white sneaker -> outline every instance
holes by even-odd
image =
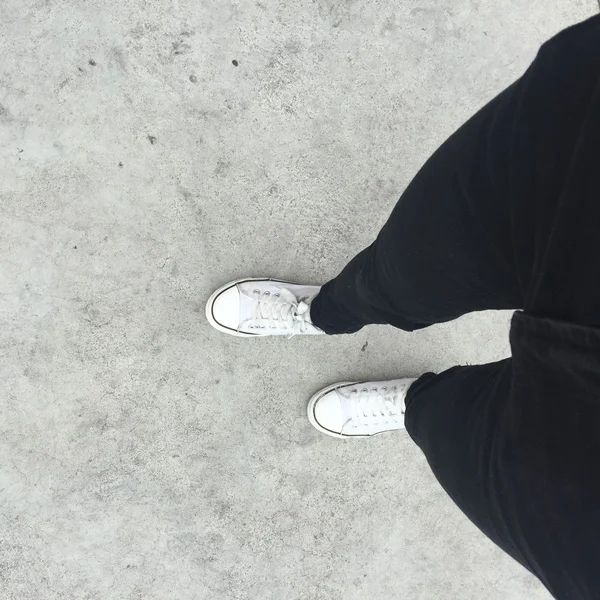
[[[333,384],[316,393],[308,403],[308,417],[313,426],[323,433],[338,438],[364,438],[385,432],[404,428],[405,398],[410,386],[416,378],[385,381]]]
[[[290,337],[297,334],[320,334],[325,333],[311,323],[310,316],[310,304],[319,291],[321,286],[309,286],[268,279],[255,279],[245,278],[228,283],[213,293],[206,304],[206,316],[211,325],[221,332],[240,337],[283,335]]]

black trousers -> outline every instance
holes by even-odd
[[[313,322],[330,334],[355,332],[368,323],[386,323],[410,331],[483,309],[516,309],[511,328],[512,358],[492,364],[455,368],[438,375],[426,374],[412,386],[407,400],[406,429],[425,454],[438,480],[455,502],[482,531],[541,580],[554,596],[561,599],[600,599],[600,301],[600,16],[564,31],[544,45],[526,74],[487,105],[441,146],[412,181],[374,243],[354,258],[336,278],[325,285],[311,308]]]

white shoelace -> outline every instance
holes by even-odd
[[[352,427],[356,428],[360,426],[377,426],[393,423],[402,424],[403,414],[401,395],[405,392],[402,386],[394,385],[388,388],[387,386],[368,388],[359,386],[351,390],[349,398],[351,411]]]
[[[310,305],[302,299],[298,300],[291,291],[284,288],[274,294],[268,291],[253,290],[253,325],[249,325],[250,329],[272,329],[289,330],[290,337],[298,333],[304,333],[310,322],[308,318]]]

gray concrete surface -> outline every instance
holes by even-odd
[[[541,600],[549,596],[533,578],[499,551],[463,517],[435,482],[422,456],[404,433],[361,443],[340,443],[314,432],[304,417],[306,399],[323,385],[340,379],[406,375],[506,357],[508,314],[480,314],[412,335],[379,326],[345,338],[244,341],[217,334],[203,319],[203,303],[213,288],[236,276],[266,274],[314,283],[329,279],[375,235],[401,191],[432,150],[470,114],[522,72],[545,37],[597,11],[595,0],[276,1],[140,0],[0,0],[0,597],[9,600],[389,600]]]

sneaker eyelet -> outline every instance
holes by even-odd
[[[274,296],[276,297],[280,297],[280,293],[275,293]]]
[[[353,389],[352,388],[351,393],[354,394],[358,393],[358,390],[357,389]]]
[[[254,291],[253,289],[254,293],[256,293],[260,294],[260,290],[258,289],[254,289]]]
[[[368,392],[368,388],[363,388],[361,391],[365,393]]]
[[[397,391],[397,386],[393,386],[392,389],[393,391]]]
[[[372,392],[377,392],[378,390],[378,388],[374,387],[373,389],[372,387]]]
[[[381,389],[383,390],[381,391],[386,391],[388,390],[387,386],[383,386]]]
[[[270,292],[269,291],[265,291],[264,294],[265,296],[269,296],[270,294]]]

